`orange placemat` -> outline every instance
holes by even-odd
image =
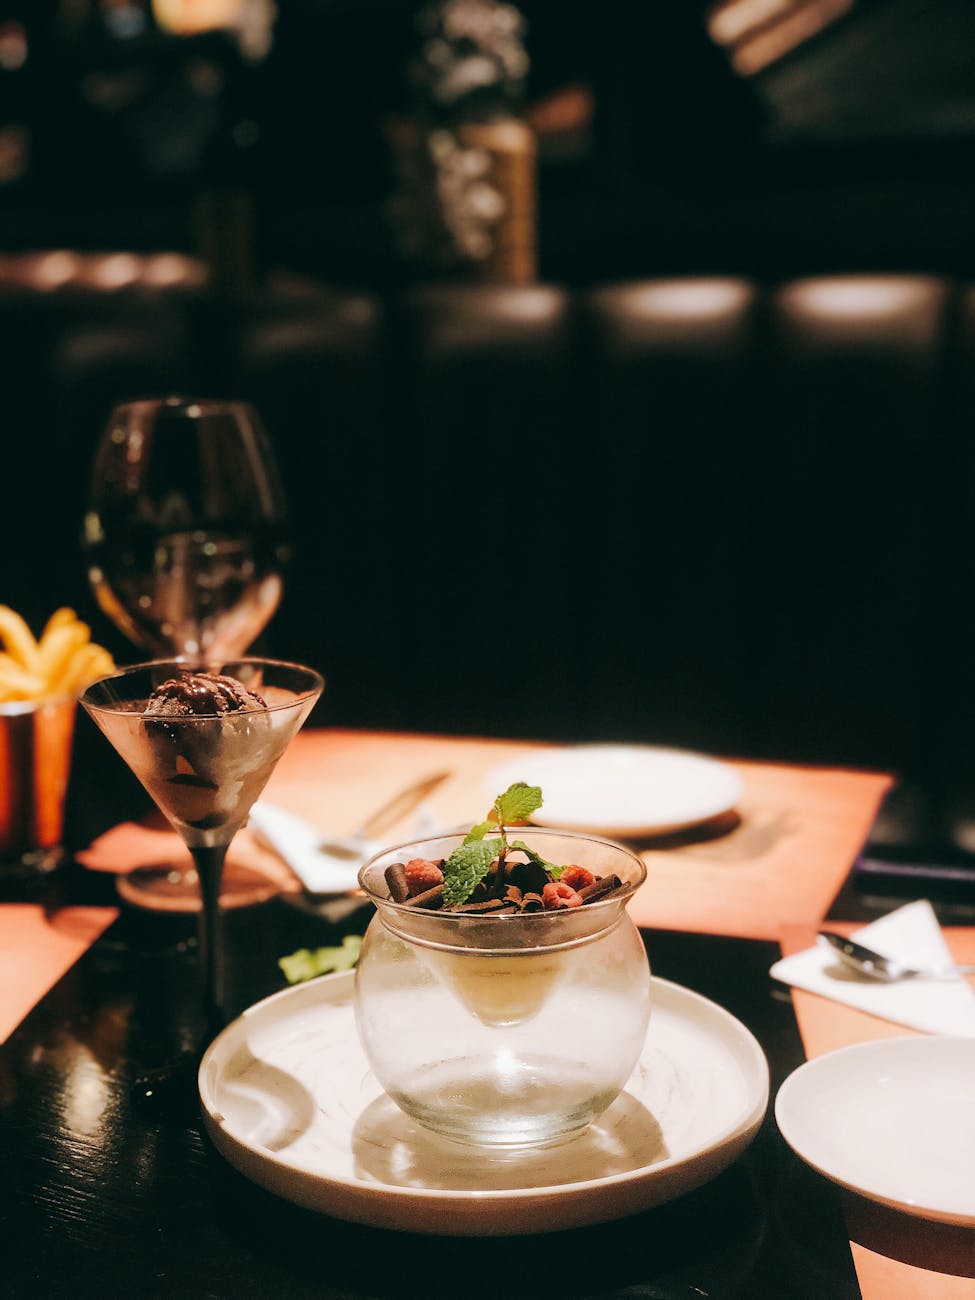
[[[98,937],[117,915],[113,908],[69,907],[50,915],[38,904],[0,904],[0,1042],[5,1041],[24,1017]]]
[[[445,826],[482,817],[488,806],[480,781],[489,768],[516,753],[518,745],[503,741],[475,740],[397,734],[334,731],[309,731],[297,735],[280,761],[262,797],[303,817],[332,837],[351,835],[368,816],[412,781],[437,772],[450,772],[450,777],[427,803],[432,815]],[[188,852],[160,814],[152,813],[141,823],[125,822],[110,829],[76,857],[86,868],[120,874],[136,867],[185,860]],[[278,858],[252,838],[245,828],[234,840],[227,859],[264,872],[284,891],[301,888]],[[410,835],[414,812],[390,831],[391,842]]]
[[[775,940],[789,923],[815,924],[825,915],[871,825],[891,778],[877,774],[755,763],[735,763],[746,785],[738,816],[687,835],[639,847],[648,866],[648,880],[629,906],[638,925]],[[267,787],[266,798],[307,818],[327,835],[349,834],[387,799],[418,778],[445,770],[451,775],[429,800],[430,813],[445,826],[469,824],[485,815],[490,801],[483,782],[493,767],[537,746],[511,741],[324,730],[301,733],[285,753]],[[149,841],[144,830],[129,825],[112,830],[80,858],[87,865],[105,870],[127,870],[152,852],[159,861],[179,850],[175,839]],[[231,850],[253,862],[262,851],[243,834]],[[412,814],[389,833],[390,843],[411,833]]]
[[[844,1208],[863,1300],[975,1300],[975,1230],[924,1221],[890,1210],[851,1193],[843,1193]],[[920,1036],[914,1031],[803,990],[790,990],[806,1054],[810,1058],[860,1042],[904,1036]],[[943,933],[954,960],[964,963],[975,962],[975,928],[945,928]],[[815,928],[798,926],[785,929],[781,942],[784,955],[800,951],[815,943]],[[846,933],[858,927],[831,922],[831,927]]]
[[[647,848],[642,854],[648,868],[648,880],[629,908],[636,921],[643,926],[777,940],[786,925],[804,922],[815,925],[826,914],[866,838],[891,779],[883,774],[741,762],[733,764],[744,780],[745,792],[734,820],[718,824],[715,839],[700,838],[700,831],[674,837],[663,846]]]

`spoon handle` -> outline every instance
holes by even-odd
[[[841,959],[855,969],[879,979],[892,980],[918,977],[939,978],[960,975],[975,974],[975,964],[953,964],[918,969],[910,967],[896,959],[875,952],[850,938],[831,931],[821,930],[818,936],[833,948]]]

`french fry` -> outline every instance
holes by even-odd
[[[59,693],[68,693],[79,691],[93,681],[112,672],[115,666],[112,657],[107,650],[96,644],[89,643],[76,653],[69,663],[65,675],[50,684]]]
[[[54,611],[47,622],[38,641],[42,648],[45,641],[57,628],[70,625],[79,621],[74,610],[69,607],[60,607]]]
[[[61,624],[43,635],[39,644],[38,663],[38,674],[52,685],[67,676],[73,656],[90,642],[90,629],[83,623],[77,620],[71,623]]]
[[[0,653],[0,700],[5,702],[34,698],[45,693],[45,682],[43,678],[29,672],[9,654]]]
[[[11,657],[29,672],[35,671],[38,654],[38,645],[24,619],[8,606],[0,605],[0,637]]]
[[[68,606],[59,608],[49,618],[40,639],[36,641],[22,617],[7,606],[0,606],[0,643],[7,648],[0,652],[0,703],[44,698],[79,692],[92,681],[113,671],[115,666],[112,657],[105,648],[91,642],[89,629]]]

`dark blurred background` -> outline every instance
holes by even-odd
[[[968,640],[975,557],[971,409],[975,355],[975,37],[970,0],[527,0],[515,7],[474,0],[428,5],[396,0],[25,0],[0,5],[0,355],[2,470],[0,597],[39,624],[56,603],[72,602],[121,660],[138,657],[93,605],[78,541],[93,450],[115,401],[176,391],[251,399],[268,425],[290,502],[294,561],[262,649],[319,665],[330,679],[322,723],[566,739],[632,739],[740,755],[882,767],[905,776],[919,835],[975,850],[972,676]]]
[[[966,0],[658,0],[524,0],[529,68],[522,95],[523,110],[540,135],[540,271],[543,278],[576,284],[612,276],[729,272],[778,276],[817,271],[970,270],[975,82],[971,7]],[[5,250],[56,247],[199,251],[193,201],[207,181],[236,168],[261,195],[260,254],[265,264],[348,284],[387,286],[404,272],[384,209],[395,180],[388,124],[411,107],[408,65],[417,48],[415,0],[195,0],[25,0],[0,6],[0,189],[4,202],[0,239]],[[222,19],[235,27],[194,32]]]

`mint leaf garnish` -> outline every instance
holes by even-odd
[[[324,947],[314,950],[302,949],[280,959],[278,965],[290,984],[295,984],[329,972],[352,969],[358,961],[364,938],[359,935],[346,935],[339,947]]]
[[[499,826],[528,819],[532,813],[543,805],[541,787],[531,786],[523,782],[511,784],[508,790],[496,798],[494,806],[494,814]]]
[[[496,830],[498,825],[493,821],[485,821],[472,827],[465,837],[464,844],[476,841],[482,841],[487,834]]]
[[[480,881],[485,877],[494,859],[508,852],[510,847],[518,848],[532,860],[558,878],[563,869],[548,863],[520,840],[509,846],[504,824],[527,820],[542,804],[542,788],[518,781],[496,798],[487,820],[472,827],[459,847],[453,851],[443,864],[444,881],[443,900],[447,908],[467,901]],[[490,832],[499,832],[499,838],[486,839]]]
[[[514,839],[509,846],[513,850],[519,850],[527,856],[531,862],[552,874],[554,879],[559,879],[565,868],[548,861],[522,841]]]
[[[443,897],[445,906],[452,906],[466,901],[476,886],[485,876],[492,862],[499,854],[503,846],[502,839],[480,839],[467,842],[454,849],[442,866],[444,876]]]

